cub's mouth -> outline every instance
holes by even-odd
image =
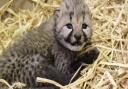
[[[79,41],[74,41],[76,42],[72,42],[71,45],[74,46],[79,46],[83,44]]]
[[[64,42],[64,46],[70,50],[73,51],[81,51],[83,49],[87,42],[85,41],[75,40],[71,39],[73,40],[69,39],[71,40],[65,39]]]
[[[71,45],[72,46],[81,46],[83,43],[79,41],[75,41],[73,42],[65,40],[66,43]]]
[[[85,42],[83,43],[71,43],[65,42],[65,48],[66,46],[69,50],[74,51],[81,51],[84,47],[86,43]]]

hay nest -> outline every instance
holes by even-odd
[[[93,29],[94,31],[92,40],[95,45],[96,46],[97,46],[100,51],[100,54],[98,58],[95,62],[94,64],[90,65],[84,69],[81,73],[82,76],[77,80],[73,83],[70,84],[66,86],[62,86],[56,82],[45,79],[38,78],[38,82],[47,82],[55,84],[55,85],[65,89],[66,87],[73,86],[77,86],[81,89],[128,89],[128,0],[86,0],[86,2],[90,8],[92,13]],[[61,1],[59,0],[49,0],[48,3],[41,2],[40,0],[29,0],[32,4],[33,9],[32,7],[30,10],[21,9],[19,6],[19,8],[15,8],[15,4],[16,0],[10,0],[10,1],[4,4],[0,9],[0,51],[4,50],[8,44],[20,35],[21,35],[28,30],[30,30],[33,28],[38,27],[41,23],[45,21],[53,14],[53,10],[57,7]],[[2,80],[0,82],[2,82],[8,85],[10,89],[12,89],[12,85],[11,87],[6,81]]]

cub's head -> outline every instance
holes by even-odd
[[[88,6],[81,0],[63,0],[62,4],[61,4],[59,9],[55,12],[56,25],[55,34],[57,41],[63,46],[68,49],[72,51],[81,51],[86,44],[90,39],[92,34],[91,23],[90,12]]]

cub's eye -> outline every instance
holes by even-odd
[[[73,29],[73,27],[71,23],[67,23],[69,24],[66,24],[67,28],[69,29]]]
[[[84,23],[82,25],[82,29],[86,29],[88,25]]]

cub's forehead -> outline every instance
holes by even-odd
[[[89,14],[90,12],[88,7],[84,1],[85,0],[63,0],[61,5],[60,6],[60,10],[61,14],[72,14],[76,15],[81,14]]]

